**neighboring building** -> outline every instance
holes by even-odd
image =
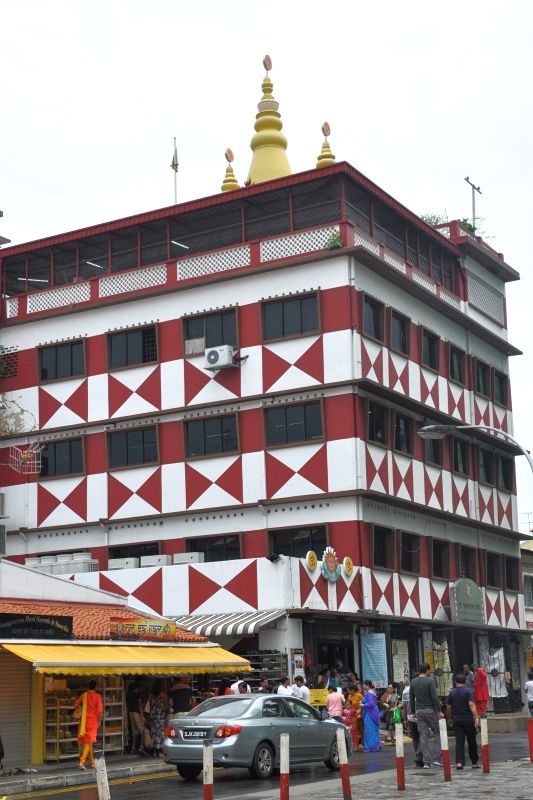
[[[13,446],[42,443],[42,466],[37,476],[4,470],[8,557],[125,594],[142,608],[178,618],[181,623],[243,651],[305,651],[305,667],[311,674],[339,659],[378,681],[401,681],[423,657],[432,659],[444,695],[455,669],[476,659],[495,670],[495,711],[520,709],[524,661],[524,616],[514,470],[515,449],[490,435],[466,431],[439,442],[424,442],[416,432],[429,423],[482,424],[513,432],[508,358],[520,352],[507,340],[505,284],[519,277],[499,253],[452,221],[434,229],[347,163],[336,163],[326,137],[315,169],[291,176],[277,107],[267,75],[257,118],[249,185],[239,188],[230,163],[220,194],[2,250],[4,341],[11,372],[2,382],[8,397],[26,410],[26,431],[12,434]],[[450,602],[464,590],[474,607],[452,614]],[[72,564],[78,553],[90,553],[81,569]]]

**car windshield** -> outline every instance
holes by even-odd
[[[243,716],[249,709],[254,701],[254,698],[245,698],[228,702],[227,698],[213,698],[202,703],[192,710],[187,716],[192,717],[207,716],[217,718],[237,718]]]

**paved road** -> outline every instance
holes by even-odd
[[[533,771],[527,760],[527,737],[523,733],[490,736],[492,775],[485,776],[468,768],[461,773],[453,772],[453,784],[444,784],[442,770],[436,767],[426,771],[410,767],[411,746],[406,746],[407,790],[401,793],[396,791],[395,752],[393,747],[386,747],[382,753],[365,754],[357,753],[351,757],[350,770],[354,798],[358,800],[391,800],[396,797],[405,800],[437,796],[441,798],[475,798],[488,797],[492,800],[533,800]],[[118,780],[111,784],[111,800],[174,800],[202,800],[202,786],[200,780],[193,783],[183,782],[174,770],[155,776]],[[278,778],[262,781],[251,779],[247,770],[215,770],[215,800],[229,800],[237,797],[241,800],[274,800],[279,797]],[[330,772],[322,765],[296,767],[291,774],[291,800],[340,800],[342,796],[339,774]],[[95,785],[87,785],[79,788],[39,791],[29,794],[9,795],[9,800],[37,799],[45,797],[52,800],[98,800]],[[513,763],[506,763],[508,759],[514,759]]]

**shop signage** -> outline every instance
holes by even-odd
[[[304,649],[291,649],[292,675],[293,679],[299,676],[305,678],[304,659]]]
[[[170,641],[175,642],[176,638],[176,623],[168,620],[157,620],[148,618],[136,617],[131,619],[117,618],[110,618],[110,638],[114,640],[145,641]]]
[[[66,616],[55,616],[32,614],[22,614],[0,613],[0,639],[7,639],[11,638],[18,639],[73,639],[72,629],[73,625],[72,617]]]
[[[313,706],[325,706],[327,702],[327,698],[329,693],[327,689],[310,689],[310,698],[309,703]]]
[[[321,571],[324,578],[330,582],[335,582],[340,578],[341,572],[341,567],[339,564],[337,555],[335,551],[332,547],[328,546],[324,552],[321,567]]]
[[[450,590],[450,601],[452,622],[457,623],[476,625],[485,624],[485,620],[483,598],[480,588],[471,579],[458,579]]]
[[[376,688],[383,688],[387,686],[388,682],[386,650],[386,638],[384,633],[361,633],[360,637],[361,647],[362,673],[365,679],[371,680],[374,684]]]
[[[409,683],[410,678],[409,661],[408,642],[404,640],[393,639],[391,643],[392,655],[393,679],[393,683]]]
[[[345,573],[347,577],[351,577],[353,573],[353,568],[354,570],[352,558],[348,556],[346,556],[343,561],[343,568]]]

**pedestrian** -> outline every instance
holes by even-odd
[[[528,705],[530,717],[533,717],[533,674],[531,671],[528,675],[528,680],[525,684],[525,690],[527,693]]]
[[[415,715],[410,712],[410,686],[408,683],[404,689],[402,694],[403,714],[407,722],[407,732],[412,741],[415,757],[414,765],[417,767],[423,768],[424,764],[420,741],[420,737]],[[416,673],[413,677],[416,677]]]
[[[129,752],[139,754],[142,749],[142,741],[144,726],[144,720],[139,689],[138,685],[134,682],[129,682],[128,689],[126,695],[126,707],[128,715],[129,731],[130,737]]]
[[[342,693],[338,691],[332,686],[330,686],[328,696],[326,700],[326,706],[329,718],[333,719],[339,722],[342,722],[344,701]]]
[[[342,715],[342,720],[344,724],[351,729],[354,725],[356,712],[352,705],[351,701],[348,699],[345,703],[343,717]]]
[[[308,703],[309,703],[310,699],[310,692],[308,688],[305,684],[305,680],[303,676],[300,675],[295,677],[294,683],[292,687],[293,692],[294,696],[298,697]]]
[[[474,673],[471,668],[469,664],[463,664],[463,672],[465,676],[465,687],[468,689],[473,690],[474,678]]]
[[[381,751],[381,745],[379,729],[380,721],[380,713],[378,705],[378,699],[372,681],[366,680],[364,684],[365,693],[361,701],[363,724],[363,743],[365,752],[377,751]]]
[[[165,725],[168,708],[168,704],[167,697],[162,679],[156,679],[153,684],[150,697],[147,704],[149,711],[149,728],[152,741],[152,755],[162,757],[162,745]]]
[[[93,750],[93,745],[96,741],[103,714],[103,702],[100,694],[95,691],[97,683],[95,680],[91,680],[88,685],[88,689],[80,694],[74,704],[74,709],[80,708],[77,739],[79,744],[83,746],[79,764],[80,770],[85,771],[87,757],[89,757],[90,767],[94,769],[95,761]]]
[[[242,676],[235,681],[231,686],[231,690],[233,694],[237,694],[242,693],[239,691],[239,687],[241,683],[245,683],[246,687],[246,692],[250,694],[251,690],[249,686],[244,679],[244,676]]]
[[[242,681],[238,684],[238,694],[246,694],[250,693],[250,688],[246,682]]]
[[[398,700],[398,696],[392,684],[389,684],[381,696],[379,702],[382,713],[382,718],[384,722],[387,733],[386,741],[391,742],[393,741],[394,727],[392,724],[392,711]]]
[[[485,716],[487,712],[488,704],[490,697],[488,687],[487,673],[479,664],[473,664],[472,667],[474,674],[473,689],[474,699],[479,717]]]
[[[171,689],[169,695],[169,706],[171,714],[175,718],[180,718],[185,716],[191,709],[192,689],[189,682],[181,677],[177,677],[172,680]]]
[[[277,692],[278,695],[287,696],[294,696],[293,690],[290,685],[290,680],[288,676],[282,677],[282,679],[278,687]]]
[[[423,662],[419,668],[419,675],[412,680],[410,688],[410,711],[416,717],[424,763],[424,769],[429,769],[432,763],[437,766],[442,766],[439,719],[444,717],[437,694],[435,680],[429,675],[430,669],[429,664]],[[429,739],[429,733],[430,729],[434,735],[434,748],[432,754]]]
[[[217,696],[229,695],[233,694],[230,683],[229,679],[225,678],[222,678],[219,683],[218,687],[216,691]]]
[[[260,681],[258,689],[258,693],[271,693],[271,687],[267,678],[264,678],[260,680]]]
[[[461,771],[465,765],[465,736],[467,740],[469,755],[473,769],[478,768],[478,753],[476,737],[476,726],[480,723],[472,689],[466,687],[466,675],[458,674],[455,679],[455,688],[451,690],[448,696],[446,706],[448,719],[453,720],[454,731],[455,735],[456,768]]]

